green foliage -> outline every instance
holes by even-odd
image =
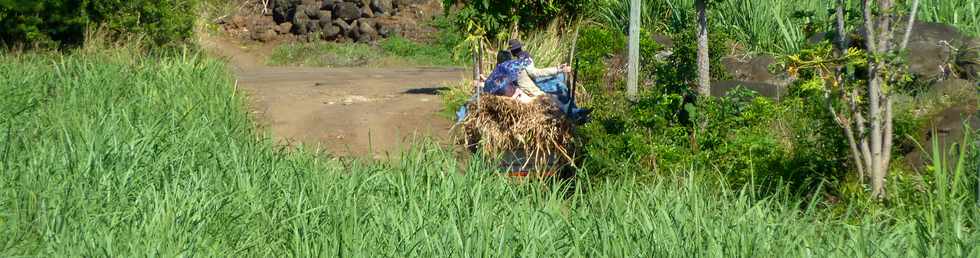
[[[625,46],[625,35],[616,31],[604,29],[596,26],[587,26],[580,31],[576,53],[576,70],[578,78],[583,82],[592,84],[591,89],[596,89],[595,85],[603,80],[603,78],[607,71],[606,63],[608,58],[612,57],[617,54],[622,53]]]
[[[327,42],[320,41],[301,43],[289,43],[278,46],[270,57],[268,63],[274,65],[296,65],[320,67],[383,67],[417,65],[426,66],[454,66],[460,64],[459,60],[453,57],[451,51],[443,46],[417,43],[401,37],[392,37],[379,42],[377,46],[365,44]]]
[[[575,186],[561,182],[516,182],[495,175],[492,166],[474,158],[464,163],[449,150],[423,142],[395,160],[374,162],[333,158],[301,148],[284,149],[252,126],[243,95],[235,93],[234,81],[224,63],[192,53],[148,58],[128,52],[94,54],[32,54],[20,56],[0,54],[0,130],[0,252],[0,256],[83,257],[205,256],[396,257],[685,257],[804,257],[816,254],[827,257],[975,257],[980,255],[978,225],[974,179],[951,163],[935,167],[910,203],[889,204],[836,204],[819,196],[776,195],[759,198],[711,175],[731,172],[692,163],[662,165],[678,167],[672,177],[657,177],[641,183],[628,176],[616,181],[583,176]],[[773,104],[738,93],[729,100],[719,100],[718,111],[742,116],[730,124],[755,124],[772,114],[753,111]],[[680,132],[648,131],[653,135],[684,135]],[[677,146],[661,144],[657,152]],[[646,171],[623,171],[637,176]]]
[[[673,35],[674,45],[673,54],[660,61],[653,56],[662,49],[645,30],[641,39],[642,74],[655,83],[645,89],[637,102],[625,101],[621,82],[612,82],[616,87],[611,90],[602,86],[606,62],[613,53],[608,43],[624,37],[615,30],[592,27],[583,30],[579,47],[580,59],[579,76],[592,94],[593,122],[579,130],[585,144],[587,165],[595,177],[623,177],[640,170],[670,174],[696,165],[724,171],[718,174],[735,187],[754,186],[756,190],[770,193],[784,189],[803,192],[816,190],[820,181],[837,181],[843,179],[847,156],[839,156],[845,146],[837,126],[819,105],[804,105],[806,98],[798,95],[776,102],[761,97],[750,91],[739,88],[720,98],[704,97],[697,106],[693,104],[693,86],[696,80],[696,48],[694,31],[686,31]],[[713,78],[719,80],[728,79],[719,54],[711,58]],[[714,53],[724,53],[728,39],[725,35],[713,34],[709,46]]]
[[[980,3],[972,0],[920,0],[918,16],[916,20],[931,22],[935,22],[947,24],[957,27],[963,32],[974,37],[980,36]],[[900,1],[905,10],[909,9],[911,4],[910,1]]]
[[[103,29],[113,33],[113,37],[131,34],[143,36],[153,45],[167,45],[180,43],[192,37],[199,4],[198,0],[174,1],[139,0],[134,1],[112,0],[97,0],[77,1],[55,0],[29,1],[19,0],[0,0],[0,35],[3,39],[3,44],[37,44],[41,46],[51,47],[63,45],[76,46],[83,42],[87,30]]]
[[[709,10],[709,25],[712,31],[727,34],[739,42],[748,46],[750,50],[784,54],[790,54],[802,49],[805,45],[807,38],[821,32],[833,31],[835,1],[811,0],[786,1],[782,0],[726,0],[713,3]],[[972,36],[980,35],[980,4],[970,0],[921,0],[917,20],[949,24]],[[643,0],[641,14],[643,28],[661,32],[674,33],[691,28],[694,24],[694,0]],[[607,26],[624,32],[628,29],[629,13],[629,0],[599,0],[587,9],[587,15]],[[860,1],[847,1],[849,22],[857,21],[860,15]],[[911,1],[897,1],[898,7],[896,11],[908,14]]]
[[[452,15],[453,23],[462,30],[472,33],[478,28],[489,38],[496,38],[503,35],[508,35],[512,25],[516,22],[519,28],[523,30],[542,28],[547,25],[557,17],[571,17],[586,7],[589,2],[588,0],[467,0],[460,1],[453,0],[444,0],[446,6],[451,6],[458,3],[462,3],[462,8]]]
[[[757,190],[770,193],[784,188],[794,191],[814,191],[821,180],[836,181],[842,179],[844,169],[841,165],[848,157],[839,155],[845,146],[836,124],[817,107],[806,105],[803,98],[790,98],[777,103],[758,96],[753,92],[737,88],[722,98],[704,98],[696,108],[686,103],[682,94],[672,93],[665,94],[653,93],[642,96],[640,100],[631,104],[609,100],[620,98],[608,96],[601,98],[603,104],[595,106],[595,121],[585,126],[580,132],[587,141],[588,160],[593,176],[608,176],[621,177],[635,171],[651,171],[668,174],[674,171],[682,171],[691,166],[701,166],[722,171],[719,175],[736,187],[755,185]],[[698,114],[690,118],[695,127],[689,126],[681,116],[681,110]]]
[[[833,1],[809,0],[794,1],[772,0],[726,0],[709,2],[709,26],[712,33],[726,34],[755,51],[789,53],[798,50],[809,36],[818,31],[823,31],[829,22]],[[643,0],[641,16],[643,27],[659,32],[676,33],[694,29],[696,16],[694,6],[695,0]],[[605,0],[598,2],[592,15],[603,24],[624,31],[628,28],[629,14],[629,0]]]
[[[439,66],[450,66],[459,64],[460,60],[454,58],[449,51],[448,45],[428,45],[417,43],[401,37],[392,37],[379,42],[380,47],[386,54],[400,57],[412,60],[419,64],[423,64]]]
[[[268,62],[271,65],[296,65],[320,67],[342,67],[367,66],[370,62],[380,60],[383,55],[382,50],[366,44],[348,44],[329,42],[321,42],[316,42],[303,43],[299,42],[283,44],[275,48]]]
[[[791,88],[791,94],[806,98],[815,103],[825,103],[829,101],[840,110],[848,110],[843,106],[848,105],[848,99],[852,92],[863,92],[866,87],[865,73],[867,66],[867,54],[863,51],[852,48],[838,55],[828,41],[806,48],[796,54],[785,56],[781,62],[783,67],[800,78],[797,84]],[[892,151],[896,157],[909,152],[916,148],[916,138],[926,124],[927,117],[915,113],[922,113],[914,109],[930,108],[925,106],[915,107],[904,106],[895,110],[893,124],[895,137]],[[912,82],[905,80],[891,82],[889,88],[893,95],[908,94],[915,94],[916,89],[907,85]],[[842,74],[847,80],[840,81],[836,75],[837,68],[842,70]],[[858,98],[857,105],[863,105],[864,101]]]
[[[471,80],[461,80],[457,82],[448,84],[446,88],[438,93],[443,102],[443,108],[440,113],[440,115],[448,119],[455,121],[457,111],[470,100],[474,93],[474,88]]]
[[[472,52],[466,51],[455,51],[465,42],[464,33],[458,28],[454,26],[451,19],[446,16],[436,16],[429,24],[438,30],[434,42],[428,44],[446,50],[450,52],[455,60],[470,60]]]
[[[674,41],[673,53],[663,62],[655,63],[653,71],[645,71],[649,73],[655,73],[657,84],[654,89],[659,92],[685,95],[695,91],[695,86],[697,82],[697,38],[694,30],[687,30],[673,35]],[[727,51],[728,37],[721,33],[709,33],[709,61],[710,73],[713,80],[719,80],[728,79],[730,76],[725,69],[721,60]]]

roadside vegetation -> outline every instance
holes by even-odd
[[[161,19],[162,24],[130,31],[123,29],[63,38],[58,34],[31,34],[65,24],[31,21],[31,9],[14,9],[0,2],[0,24],[25,24],[0,28],[7,45],[25,48],[0,52],[0,256],[332,256],[351,257],[374,256],[672,257],[679,256],[742,257],[980,257],[980,139],[968,122],[955,124],[962,135],[940,142],[934,117],[955,107],[977,113],[979,83],[962,71],[942,80],[910,75],[892,88],[895,102],[893,160],[888,167],[887,196],[879,199],[856,172],[846,136],[826,106],[825,76],[799,64],[832,58],[832,38],[813,37],[832,30],[833,1],[728,0],[708,6],[712,80],[730,80],[735,76],[724,69],[724,57],[772,54],[771,71],[798,70],[777,99],[741,86],[691,102],[698,80],[694,0],[646,0],[640,49],[642,86],[636,100],[627,100],[624,71],[628,9],[625,0],[539,2],[514,0],[511,5],[527,4],[528,11],[472,5],[442,18],[442,33],[435,42],[419,43],[396,37],[372,45],[319,42],[288,43],[275,50],[269,64],[334,67],[406,65],[435,66],[470,66],[480,46],[493,50],[512,33],[518,32],[541,67],[566,62],[574,49],[580,105],[594,109],[592,122],[577,129],[584,156],[574,179],[558,181],[517,180],[500,176],[492,161],[481,157],[460,157],[458,150],[423,139],[397,159],[378,161],[342,158],[303,146],[285,148],[256,126],[226,64],[194,48],[184,32],[121,44],[109,43],[160,28],[190,28],[184,19]],[[980,36],[977,6],[973,1],[921,0],[920,19],[948,24],[973,37]],[[466,81],[443,92],[448,116],[474,92]],[[952,71],[980,63],[963,47]],[[136,14],[178,15],[150,5],[132,10]],[[215,12],[232,7],[212,0],[202,8]],[[868,59],[853,58],[849,69],[866,69]],[[917,150],[926,161],[920,166],[905,161]],[[936,86],[938,81],[966,81],[965,87]],[[43,8],[64,8],[60,1],[41,1]],[[860,11],[849,10],[848,22],[860,22]],[[494,51],[485,51],[484,62],[492,64]],[[853,9],[860,1],[844,1]]]
[[[714,176],[725,171],[700,166],[676,172],[673,176],[640,181],[632,177],[594,181],[586,176],[575,183],[515,182],[496,176],[492,167],[477,160],[462,165],[451,151],[422,141],[397,161],[375,163],[335,159],[311,149],[282,149],[253,127],[224,64],[193,52],[151,57],[118,50],[94,53],[2,55],[0,85],[4,91],[1,148],[3,175],[0,180],[0,256],[178,256],[189,255],[216,256],[376,256],[681,256],[695,254],[710,256],[804,256],[818,254],[830,257],[877,256],[906,256],[959,257],[975,255],[978,236],[973,229],[977,216],[963,165],[936,169],[920,204],[889,207],[824,204],[818,196],[803,198],[787,193],[761,197],[749,190],[729,190],[729,183]]]
[[[416,43],[401,37],[393,37],[379,41],[377,45],[327,42],[321,41],[287,43],[276,48],[270,57],[268,64],[281,66],[288,65],[294,65],[316,67],[394,67],[417,66],[432,66],[445,67],[463,65],[453,57],[451,49],[425,44]]]

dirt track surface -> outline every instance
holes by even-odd
[[[434,93],[440,87],[463,78],[464,70],[451,68],[321,68],[299,67],[269,67],[264,65],[263,52],[268,52],[271,46],[259,46],[257,50],[244,50],[239,44],[223,39],[206,39],[207,46],[218,54],[229,59],[235,70],[239,90],[249,95],[252,111],[263,125],[283,144],[317,146],[339,156],[364,156],[380,158],[396,154],[411,144],[413,138],[424,137],[445,138],[451,125],[449,120],[436,114],[442,109],[441,97]]]

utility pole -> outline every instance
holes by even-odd
[[[629,51],[628,68],[627,94],[629,99],[634,101],[637,99],[638,85],[639,59],[640,12],[641,5],[639,0],[631,0],[629,34],[629,41],[628,45]]]

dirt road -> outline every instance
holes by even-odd
[[[449,68],[337,68],[271,67],[265,66],[263,53],[268,53],[272,46],[259,46],[254,50],[244,50],[241,45],[228,40],[211,38],[205,40],[207,47],[217,54],[228,58],[235,69],[239,89],[249,95],[252,111],[259,119],[259,123],[270,130],[281,143],[295,145],[317,146],[339,156],[366,156],[377,158],[395,154],[409,145],[414,137],[426,137],[445,138],[451,124],[449,120],[436,114],[442,109],[441,98],[435,92],[447,83],[458,81],[464,77],[464,70]]]

